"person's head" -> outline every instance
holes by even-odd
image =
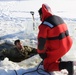
[[[42,19],[42,9],[41,7],[38,11],[40,18],[41,21]]]
[[[22,44],[19,39],[17,41],[16,39],[14,43],[15,45],[18,49],[22,49],[23,48]]]
[[[40,16],[40,20],[43,21],[47,18],[53,15],[50,7],[46,4],[42,4],[42,6],[38,11],[38,12]]]

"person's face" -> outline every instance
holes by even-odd
[[[22,43],[21,42],[17,42],[16,45],[16,46],[18,49],[22,49],[23,47]]]
[[[40,21],[42,21],[42,14],[39,14],[40,18]]]

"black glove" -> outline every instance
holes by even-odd
[[[39,56],[44,60],[47,56],[47,54],[45,53],[39,53]]]

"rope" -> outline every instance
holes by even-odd
[[[38,71],[41,70],[45,72],[49,75],[52,75],[48,72],[47,72],[41,68],[38,67],[42,64],[43,60],[38,66],[36,70],[31,71],[23,73],[22,75],[33,72],[37,71],[37,73],[41,75],[46,75],[41,73]]]
[[[44,74],[39,72],[39,70],[41,70],[45,72],[49,75],[52,75],[50,73],[46,71],[41,68],[38,67],[42,64],[43,60],[38,66],[36,70],[26,72],[21,75],[23,75],[34,72],[38,71],[36,72],[41,75],[46,75]],[[17,75],[18,75],[16,70],[14,70],[16,74]]]
[[[15,74],[18,75],[16,70],[14,70]]]
[[[38,65],[37,70],[38,74],[43,75],[45,74],[40,73],[39,70],[41,70],[45,72],[50,75],[52,75],[50,73],[46,71],[41,68],[38,67],[43,63],[43,61]]]

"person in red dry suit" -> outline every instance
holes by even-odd
[[[69,34],[68,29],[66,24],[62,19],[61,17],[57,16],[52,14],[50,7],[46,4],[42,4],[42,7],[38,10],[40,17],[40,18],[42,22],[39,26],[38,41],[38,47],[37,51],[40,56],[43,60],[43,64],[44,68],[47,72],[56,71],[61,71],[59,70],[66,69],[68,71],[68,75],[73,75],[73,61],[59,61],[59,59],[69,51],[72,45],[72,40]]]

